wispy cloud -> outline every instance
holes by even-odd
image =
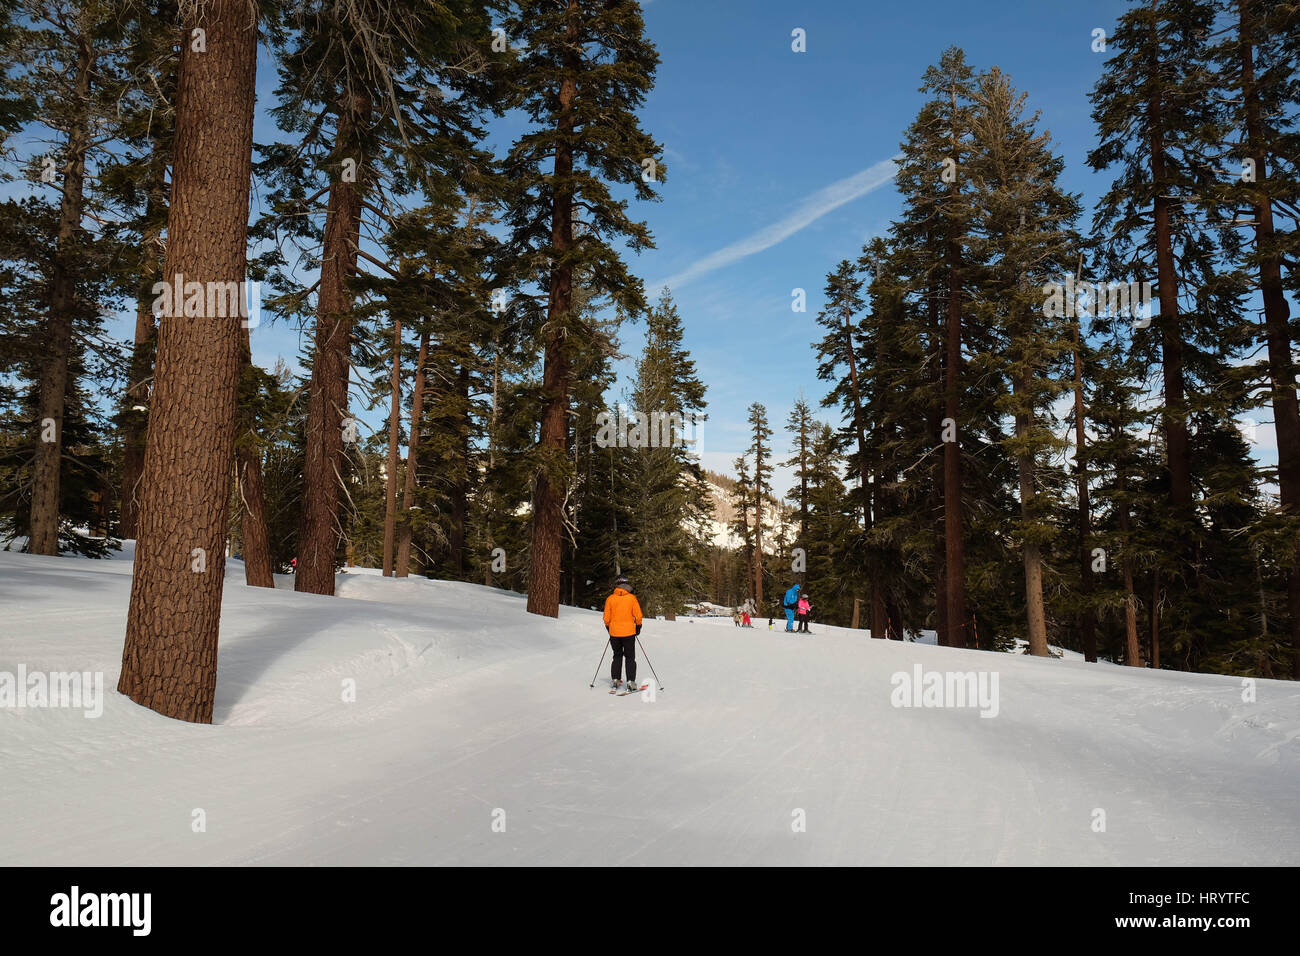
[[[890,182],[896,173],[900,156],[879,162],[853,175],[831,184],[805,198],[795,210],[783,219],[702,258],[684,270],[660,282],[651,284],[651,288],[671,287],[674,291],[694,279],[774,246],[833,210]]]

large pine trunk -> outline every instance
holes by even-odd
[[[303,483],[303,497],[294,590],[320,594],[334,594],[335,563],[341,541],[339,510],[344,421],[347,417],[352,331],[352,294],[346,283],[356,272],[361,220],[361,196],[358,183],[339,176],[331,184],[323,242],[314,356],[309,392]],[[343,96],[340,108],[339,142],[345,146],[351,141],[350,131],[359,127],[369,115],[368,100]],[[364,165],[358,165],[357,176],[363,176]],[[338,162],[349,157],[340,153]]]
[[[43,344],[47,354],[40,375],[38,415],[35,424],[35,447],[28,552],[52,556],[58,553],[61,504],[61,468],[63,453],[63,428],[76,295],[71,258],[78,254],[74,248],[81,233],[86,154],[89,147],[88,113],[94,56],[88,40],[80,36],[75,81],[75,117],[67,141],[67,164],[62,185],[58,237],[51,270],[48,334]]]
[[[554,481],[566,449],[570,395],[570,366],[565,338],[572,307],[572,267],[565,260],[573,241],[573,197],[569,181],[575,165],[572,146],[562,145],[555,150],[554,175],[557,185],[553,206],[551,243],[555,265],[551,270],[547,322],[550,330],[546,341],[543,378],[544,403],[539,441],[541,459],[534,485],[527,610],[531,613],[558,618],[563,532],[563,491]],[[558,127],[564,144],[575,128],[573,105],[576,92],[578,22],[572,15],[565,33],[574,50],[567,58],[569,68],[560,86],[558,101]]]
[[[1242,58],[1240,83],[1245,116],[1247,154],[1254,160],[1257,192],[1254,199],[1256,250],[1259,260],[1259,273],[1278,453],[1278,480],[1281,506],[1288,511],[1300,514],[1300,413],[1295,386],[1295,369],[1289,325],[1290,312],[1282,281],[1281,255],[1276,245],[1272,203],[1268,198],[1268,154],[1255,73],[1253,38],[1249,7],[1246,0],[1238,0],[1239,38]],[[1300,681],[1300,540],[1296,541],[1293,566],[1288,573],[1287,587],[1292,655],[1291,677]]]
[[[395,571],[396,577],[405,577],[409,575],[412,532],[410,510],[414,502],[414,496],[417,485],[417,456],[420,440],[420,426],[423,409],[423,398],[425,383],[425,374],[424,370],[428,355],[429,336],[425,332],[421,337],[417,361],[417,367],[413,390],[411,419],[409,430],[408,452],[402,502],[403,521],[400,529]]]
[[[141,704],[169,717],[211,723],[216,683],[217,651],[242,340],[239,314],[227,318],[161,317],[154,394],[143,473],[139,529],[119,691]],[[179,37],[181,48],[176,99],[175,152],[164,275],[202,282],[243,281],[245,269],[257,46],[256,15],[245,0],[213,0],[196,8]],[[193,53],[189,40],[193,27],[206,31],[207,53]]]

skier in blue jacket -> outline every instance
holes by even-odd
[[[795,612],[801,589],[797,583],[785,592],[783,598],[783,606],[786,617],[786,632],[794,632],[794,622]]]

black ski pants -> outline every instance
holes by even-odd
[[[629,683],[634,683],[636,676],[636,666],[635,653],[636,635],[622,637],[610,637],[610,643],[613,653],[611,668],[611,679],[616,681],[622,678],[621,671],[624,665],[624,659],[626,659],[626,678]]]

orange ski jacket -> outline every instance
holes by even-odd
[[[636,597],[628,591],[620,587],[615,589],[605,602],[603,619],[611,637],[625,637],[635,635],[642,622],[642,612]]]

